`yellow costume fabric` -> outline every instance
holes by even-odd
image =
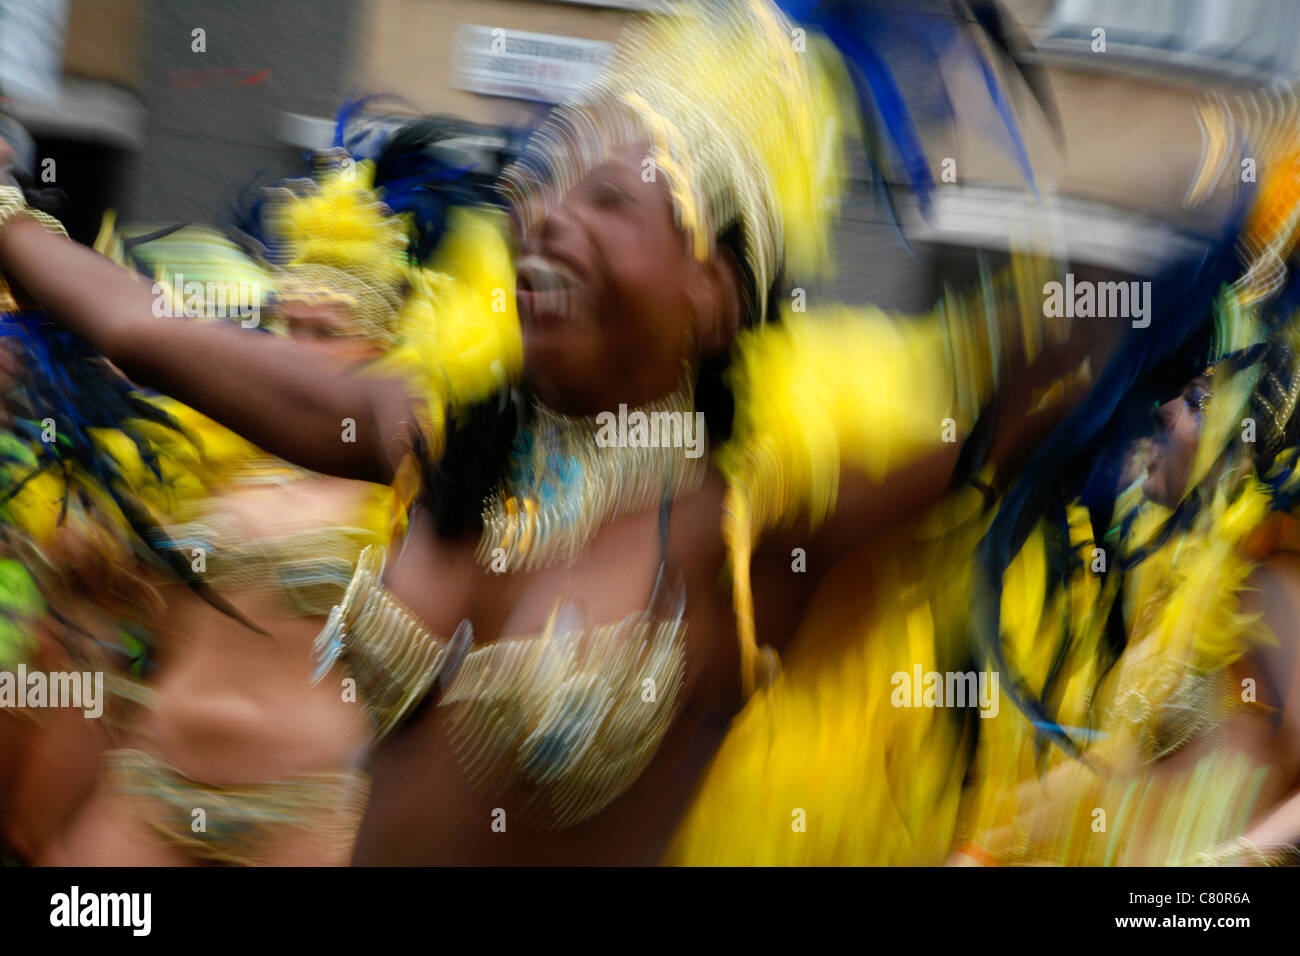
[[[983,527],[980,496],[973,490],[958,494],[928,516],[878,540],[835,568],[824,582],[773,685],[758,690],[732,725],[664,862],[681,865],[846,865],[933,864],[945,859],[955,826],[963,770],[957,758],[970,733],[951,712],[938,708],[899,709],[893,705],[893,674],[964,669],[959,647],[944,644],[944,636],[954,634],[965,611],[971,552]]]
[[[773,656],[759,658],[748,579],[749,556],[764,532],[806,513],[815,525],[833,510],[841,468],[878,480],[966,435],[997,381],[1000,342],[1015,341],[1029,354],[1061,330],[1045,328],[1027,290],[1040,286],[1042,264],[1017,258],[1012,269],[967,299],[948,298],[926,317],[891,317],[873,309],[843,307],[793,315],[741,337],[732,366],[737,409],[734,433],[715,458],[729,484],[722,527],[729,549],[745,684],[756,693],[733,723],[665,860],[682,865],[924,864],[943,861],[955,826],[962,772],[958,754],[971,743],[971,730],[942,709],[900,708],[893,703],[893,675],[968,670],[964,628],[972,554],[985,525],[982,496],[972,489],[956,492],[940,505],[861,549],[833,570],[820,588],[777,677]]]
[[[1252,478],[1233,502],[1220,494],[1199,526],[1186,536],[1174,536],[1128,574],[1124,616],[1129,643],[1113,667],[1102,673],[1099,630],[1110,595],[1098,595],[1097,577],[1084,571],[1070,591],[1075,628],[1065,680],[1055,703],[1057,720],[1086,743],[1085,763],[1042,745],[1029,721],[1008,704],[983,740],[963,818],[964,836],[1001,863],[1067,865],[1160,865],[1184,863],[1240,834],[1267,771],[1227,745],[1225,722],[1248,705],[1229,668],[1257,643],[1269,638],[1256,621],[1238,612],[1239,598],[1255,565],[1243,548],[1267,511],[1267,494]],[[1033,538],[1008,575],[1003,601],[1009,653],[1033,686],[1041,686],[1061,637],[1059,613],[1032,613],[1041,600],[1041,571],[1032,567],[1042,538]],[[1128,544],[1147,541],[1170,512],[1147,503]],[[1094,546],[1080,511],[1075,526],[1078,547],[1091,561]]]

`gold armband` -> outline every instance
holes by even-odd
[[[29,207],[21,190],[13,186],[0,186],[0,235],[12,219],[19,215],[24,214],[40,223],[48,230],[67,236],[66,230],[58,220],[49,214]]]

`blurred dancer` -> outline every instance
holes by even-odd
[[[190,428],[202,434],[209,467],[222,466],[215,494],[180,511],[166,529],[172,544],[186,555],[201,555],[203,577],[263,633],[207,604],[178,584],[161,589],[167,603],[155,621],[160,654],[146,709],[106,760],[100,788],[43,861],[79,864],[188,864],[339,865],[347,863],[368,787],[359,763],[370,739],[364,712],[344,690],[341,671],[314,682],[310,645],[343,592],[362,548],[387,543],[393,517],[387,488],[318,475],[273,458],[189,414]],[[405,227],[377,202],[368,184],[372,166],[351,167],[352,158],[337,150],[320,186],[277,191],[268,214],[272,241],[290,260],[265,276],[262,284],[273,289],[265,325],[286,335],[302,348],[351,364],[369,362],[394,347],[407,284]],[[217,275],[233,286],[252,267],[212,235],[181,233],[148,244],[149,259],[161,275]],[[106,233],[103,248],[121,251],[123,242]],[[249,332],[251,342],[271,342],[272,337]]]
[[[775,680],[777,653],[790,641],[822,576],[857,545],[942,496],[959,462],[958,434],[970,428],[1009,361],[1021,367],[1043,334],[1038,310],[951,309],[906,325],[869,310],[802,315],[779,308],[781,270],[825,260],[826,204],[841,166],[835,132],[846,120],[830,51],[794,49],[792,28],[772,5],[753,1],[653,20],[624,44],[609,71],[548,123],[508,180],[518,234],[517,294],[524,336],[518,341],[492,235],[471,234],[452,258],[459,281],[428,278],[433,328],[417,378],[348,375],[347,365],[280,342],[251,343],[236,330],[151,319],[144,289],[13,209],[0,219],[0,269],[137,379],[175,395],[285,458],[323,472],[394,484],[413,509],[401,550],[367,547],[317,646],[326,688],[338,663],[355,682],[381,741],[373,756],[373,796],[356,845],[358,863],[657,861],[730,719],[754,690]]]
[[[39,316],[23,311],[0,281],[0,618],[0,852],[8,862],[33,862],[93,789],[98,757],[131,711],[135,681],[149,666],[147,615],[152,603],[149,536],[163,481],[136,449],[185,441],[168,418],[129,395],[119,375],[81,345],[42,327]],[[58,191],[37,188],[23,169],[13,172],[23,197],[40,207],[63,201]],[[0,134],[23,144],[21,128],[5,122]],[[14,156],[7,142],[0,139],[0,169]],[[75,685],[79,700],[62,697]],[[44,684],[45,693],[25,693]]]
[[[91,595],[103,595],[104,576],[99,575],[96,587],[78,593],[72,586],[103,570],[91,541],[104,542],[104,535],[82,538],[78,531],[88,526],[79,501],[72,503],[62,534],[55,533],[61,498],[53,478],[35,481],[0,506],[0,680],[9,682],[0,713],[0,857],[7,863],[31,862],[93,786],[95,761],[108,742],[102,721],[87,719],[82,710],[18,707],[15,690],[26,671],[49,672],[79,669],[88,662],[94,639],[78,628],[89,628],[103,638],[103,613],[94,613]],[[15,394],[22,377],[9,341],[0,339],[0,468],[7,486],[38,465],[16,430],[23,412]],[[99,653],[93,665],[102,671],[111,661]],[[112,558],[130,564],[130,551],[117,551]],[[75,553],[60,547],[60,543],[74,545]],[[51,614],[51,603],[62,612]]]
[[[1009,709],[983,737],[957,861],[991,864],[1180,864],[1293,865],[1300,861],[1295,790],[1300,775],[1299,562],[1293,516],[1297,490],[1297,332],[1292,291],[1282,288],[1283,265],[1295,243],[1300,200],[1294,189],[1296,99],[1287,92],[1288,109],[1261,111],[1247,98],[1239,113],[1203,115],[1208,141],[1232,153],[1243,136],[1270,164],[1240,241],[1248,268],[1239,277],[1232,243],[1221,243],[1212,264],[1162,287],[1161,346],[1133,336],[1102,380],[1125,385],[1093,396],[1050,440],[986,538],[989,554],[1006,545],[1008,529],[1033,527],[1028,514],[1044,518],[1002,574],[991,561],[1005,635],[995,648],[1023,714]],[[1154,398],[1156,426],[1143,471],[1115,498],[1107,496],[1129,444],[1129,423]],[[1050,491],[1069,470],[1088,476],[1080,504],[1056,511]],[[1056,740],[1061,749],[1043,750],[1044,739]]]
[[[0,426],[0,684],[0,836],[6,855],[23,862],[35,861],[93,788],[98,757],[129,717],[137,680],[149,668],[149,615],[157,606],[146,539],[164,482],[134,450],[143,441],[164,448],[168,436],[184,442],[157,414],[125,395],[119,375],[84,350],[39,329],[38,318],[0,303]],[[76,687],[76,700],[65,700],[55,689]],[[46,688],[39,694],[25,692],[38,686]]]

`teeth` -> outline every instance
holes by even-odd
[[[574,307],[577,298],[572,291],[566,288],[558,288],[539,293],[534,291],[534,309],[539,312],[569,319],[575,318]]]
[[[571,320],[577,317],[580,282],[575,273],[566,266],[552,259],[537,255],[528,255],[517,261],[516,268],[517,274],[526,279],[533,294],[534,309],[541,313],[555,315]]]
[[[517,263],[516,267],[518,275],[526,277],[534,292],[548,292],[565,289],[579,284],[577,276],[566,266],[552,259],[537,255],[528,255],[521,258]]]

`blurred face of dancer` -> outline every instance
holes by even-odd
[[[517,290],[524,349],[525,385],[547,405],[567,414],[588,414],[617,409],[618,403],[640,404],[662,397],[681,383],[684,359],[708,355],[728,348],[741,323],[739,269],[731,253],[721,248],[708,262],[697,261],[686,233],[675,224],[671,199],[662,170],[648,183],[642,176],[647,147],[623,150],[610,162],[589,172],[529,229],[516,222]]]
[[[296,342],[307,347],[348,360],[365,360],[378,356],[382,350],[366,339],[355,335],[352,317],[345,306],[328,303],[317,303],[296,299],[286,299],[276,305],[287,325],[290,337]]]
[[[1194,460],[1204,415],[1204,407],[1211,394],[1211,383],[1207,376],[1197,376],[1189,381],[1177,397],[1157,407],[1156,414],[1159,430],[1156,436],[1147,468],[1148,476],[1142,491],[1150,500],[1170,508],[1177,506],[1184,493]]]

